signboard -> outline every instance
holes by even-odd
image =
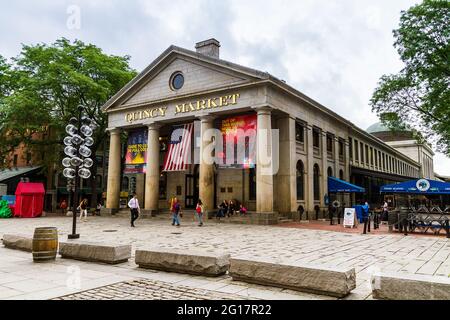
[[[353,208],[345,208],[344,213],[344,217],[343,226],[346,227],[348,226],[352,228],[355,226],[356,210]]]
[[[243,168],[254,168],[256,161],[256,141],[257,119],[256,113],[251,115],[237,116],[224,119],[221,124],[221,130],[223,137],[223,152],[218,155],[220,159],[223,159],[223,163],[219,163],[219,167],[234,168],[242,169]]]
[[[141,130],[130,132],[128,139],[127,151],[125,161],[125,168],[124,173],[128,174],[137,173],[145,173],[147,154],[148,131],[144,129],[145,130]]]

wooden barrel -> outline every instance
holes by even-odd
[[[58,237],[57,228],[53,227],[47,227],[43,228],[36,228],[34,233],[32,247],[33,260],[36,262],[42,262],[54,260],[56,259],[57,250],[58,246]]]

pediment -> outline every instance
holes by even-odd
[[[215,60],[221,63],[215,63],[208,58],[202,59],[199,55],[193,56],[186,55],[175,52],[172,52],[159,61],[157,60],[133,80],[104,106],[104,110],[111,111],[119,107],[135,106],[178,97],[230,87],[254,81],[261,78],[244,72],[240,72],[235,68],[226,66],[222,60]],[[178,90],[172,89],[170,85],[171,76],[177,72],[182,72],[184,79],[184,83],[182,88]]]

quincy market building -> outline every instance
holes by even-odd
[[[432,165],[426,173],[421,163],[358,127],[329,109],[269,74],[219,59],[220,44],[216,39],[211,39],[196,44],[196,52],[172,45],[134,79],[107,102],[103,108],[108,115],[108,130],[110,134],[109,163],[107,182],[106,211],[114,214],[125,203],[128,191],[136,192],[145,215],[168,209],[168,200],[175,195],[185,208],[194,208],[199,197],[203,201],[206,211],[214,211],[223,200],[234,199],[243,204],[258,217],[256,223],[267,224],[276,223],[279,215],[291,217],[302,207],[312,217],[315,208],[325,209],[328,175],[366,187],[366,199],[374,201],[379,198],[379,186],[421,177],[432,178],[433,172]],[[200,160],[174,166],[167,162],[175,148],[171,135],[176,127],[187,129],[180,142],[193,153],[189,157],[199,159],[200,149],[205,148],[207,141],[200,141],[201,133],[213,128],[224,131],[229,124],[233,127],[268,129],[266,138],[271,136],[270,129],[279,129],[271,138],[278,138],[279,168],[275,175],[262,174],[264,164],[250,158],[244,165],[219,165]],[[128,133],[128,146],[125,158],[121,142],[121,135],[124,131]],[[257,143],[262,142],[263,135],[258,132],[255,137]]]

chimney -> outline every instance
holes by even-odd
[[[205,55],[211,57],[219,59],[220,46],[220,42],[213,38],[208,40],[202,41],[197,43],[195,48],[197,53]]]

